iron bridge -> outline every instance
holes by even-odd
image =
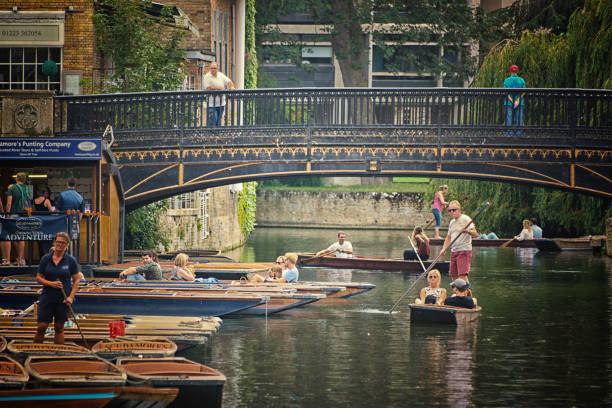
[[[445,88],[388,89],[366,88],[331,88],[327,89],[270,89],[204,92],[196,91],[74,96],[57,97],[55,103],[56,135],[73,137],[101,135],[109,124],[115,130],[112,151],[118,164],[125,191],[126,209],[133,209],[154,201],[181,193],[216,186],[266,178],[298,176],[417,176],[480,179],[532,184],[612,198],[612,91],[572,89],[525,89],[522,125],[506,126],[505,89]],[[225,105],[220,126],[208,126],[208,110],[219,104]]]

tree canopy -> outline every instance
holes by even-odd
[[[612,5],[612,0],[586,0],[583,7],[576,9],[570,17],[566,32],[556,34],[548,30],[524,31],[518,40],[507,39],[492,48],[484,60],[476,76],[475,85],[481,87],[499,87],[507,76],[509,66],[515,64],[519,66],[521,74],[529,87],[554,88],[567,88],[612,89]]]
[[[270,51],[260,50],[260,54],[270,59],[283,61],[289,59],[299,65],[301,57],[300,46],[304,42],[329,41],[339,64],[345,86],[367,86],[368,34],[382,53],[386,69],[396,73],[408,67],[420,73],[430,74],[434,77],[457,82],[466,80],[476,72],[477,60],[471,53],[471,47],[481,41],[491,39],[499,26],[498,16],[487,16],[480,7],[473,8],[467,1],[447,0],[373,0],[366,2],[355,0],[257,0],[259,45],[266,41],[282,45]],[[301,39],[295,35],[283,35],[278,28],[278,24],[290,16],[307,15],[306,20],[324,28],[326,34],[316,39],[311,38]],[[408,44],[427,45],[423,47],[405,46]],[[436,44],[443,46],[443,56]]]
[[[179,48],[184,31],[175,27],[170,7],[164,6],[157,17],[152,13],[154,9],[151,0],[95,0],[95,12],[92,18],[94,24],[98,49],[111,58],[113,66],[112,73],[106,77],[101,89],[106,92],[133,92],[175,90],[180,89],[184,79],[184,75],[181,69],[185,59],[185,53]]]

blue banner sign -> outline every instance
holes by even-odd
[[[56,234],[62,231],[66,232],[67,228],[66,223],[66,215],[50,215],[48,216],[38,216],[7,218],[0,218],[0,241],[49,241],[53,240]]]
[[[58,138],[0,138],[0,159],[6,159],[10,160],[19,159],[42,160],[99,160],[101,157],[101,139],[90,138],[84,139]]]

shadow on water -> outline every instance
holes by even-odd
[[[410,324],[408,306],[425,282],[419,281],[391,316],[387,311],[414,282],[418,275],[395,273],[307,268],[300,269],[300,281],[367,281],[377,285],[373,291],[345,300],[317,302],[305,307],[264,318],[226,318],[219,332],[212,337],[209,345],[187,351],[189,357],[218,369],[227,376],[223,407],[349,407],[354,408],[419,406],[456,407],[610,406],[610,390],[612,296],[611,260],[587,253],[549,254],[515,248],[477,248],[474,252],[470,281],[483,309],[480,319],[474,326],[454,327]],[[264,229],[255,231],[237,257],[246,261],[268,261],[290,250],[316,251],[325,247],[335,239],[334,230],[306,230]],[[399,231],[346,231],[358,254],[400,257],[404,249],[406,233]],[[449,290],[450,278],[444,275],[442,284]]]

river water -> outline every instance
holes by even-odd
[[[225,319],[221,328],[208,345],[186,351],[186,355],[222,371],[227,377],[224,393],[224,407],[352,407],[567,407],[612,406],[611,384],[611,259],[582,252],[552,254],[538,253],[535,249],[493,248],[475,248],[470,279],[475,295],[483,308],[479,323],[468,327],[410,325],[408,304],[425,283],[420,281],[393,314],[386,313],[403,293],[413,284],[418,275],[383,272],[301,268],[300,281],[366,281],[378,285],[374,290],[347,300],[323,301],[266,318],[256,317]],[[245,246],[230,255],[244,261],[272,261],[279,254],[290,251],[317,251],[335,240],[335,231],[303,229],[256,229]],[[401,257],[407,243],[405,231],[352,231],[348,230],[347,237],[353,244],[356,254]],[[442,283],[449,289],[450,278],[445,276]],[[432,248],[434,257],[440,248]]]

